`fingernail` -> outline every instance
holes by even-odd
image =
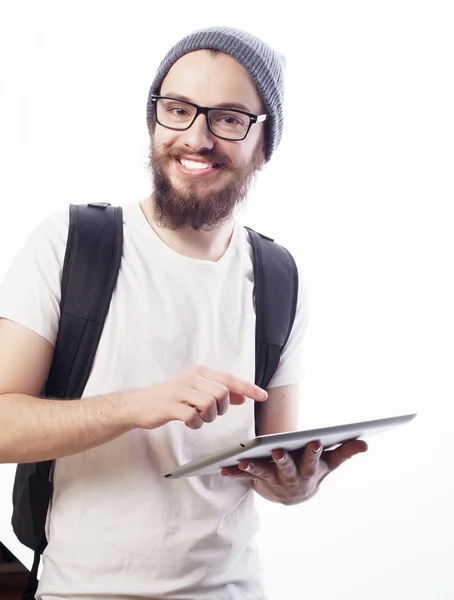
[[[315,455],[319,454],[322,450],[323,447],[322,446],[319,442],[318,444],[316,444],[312,450],[312,453]]]
[[[250,463],[245,467],[241,467],[240,465],[240,469],[246,471],[251,471],[252,469],[252,464]]]
[[[284,451],[281,452],[282,456],[281,457],[276,459],[276,462],[281,463],[286,459],[286,452]]]
[[[268,395],[267,392],[262,389],[258,387],[256,387],[256,391],[257,397],[263,399],[267,398]]]

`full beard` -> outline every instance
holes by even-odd
[[[210,231],[227,221],[233,216],[235,209],[239,208],[246,199],[256,173],[263,166],[263,153],[259,148],[254,151],[252,160],[247,166],[239,167],[234,167],[227,157],[222,157],[211,151],[201,151],[193,155],[218,165],[223,170],[230,171],[229,181],[220,189],[201,195],[203,185],[202,181],[189,182],[178,187],[174,186],[168,177],[165,166],[169,165],[171,161],[191,154],[177,149],[177,148],[159,152],[150,145],[150,167],[152,175],[153,185],[152,206],[153,218],[159,226],[174,231],[189,227],[196,231],[201,230]]]

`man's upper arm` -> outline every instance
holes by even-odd
[[[268,397],[266,401],[260,404],[257,426],[258,435],[263,435],[293,431],[298,429],[298,420],[301,386],[297,384],[268,388]]]
[[[19,393],[34,396],[38,396],[47,378],[53,358],[54,349],[51,343],[43,337],[21,325],[9,320],[0,318],[0,394]]]
[[[298,429],[298,421],[299,407],[301,400],[301,384],[304,379],[304,344],[308,320],[308,311],[307,284],[299,268],[299,283],[297,308],[294,323],[288,341],[281,354],[279,365],[268,386],[268,399],[260,407],[258,413],[257,430],[260,435],[293,431]]]
[[[49,216],[28,235],[23,246],[13,260],[0,284],[0,394],[11,393],[22,393],[35,396],[39,395],[50,369],[59,325],[62,271],[68,233],[69,215],[66,211]]]

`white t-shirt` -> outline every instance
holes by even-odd
[[[134,430],[97,448],[55,461],[54,493],[47,523],[48,545],[43,556],[43,569],[36,598],[44,600],[64,599],[105,600],[165,598],[175,600],[261,600],[266,597],[261,580],[261,564],[253,540],[258,526],[253,493],[248,482],[214,475],[167,481],[160,475],[163,471],[254,435],[253,400],[241,406],[232,406],[225,415],[195,431],[176,421],[152,431]],[[124,250],[119,276],[84,396],[89,397],[119,390],[147,386],[177,374],[198,363],[253,382],[255,369],[255,320],[252,253],[247,232],[237,220],[229,247],[219,262],[188,258],[174,251],[157,236],[144,217],[138,201],[124,206]],[[58,327],[61,277],[68,230],[68,212],[51,215],[31,234],[0,286],[0,315],[28,327],[55,344]],[[307,320],[307,307],[304,283],[300,275],[300,291],[294,327],[270,387],[299,383],[302,378],[302,346]]]

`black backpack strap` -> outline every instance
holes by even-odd
[[[87,205],[71,205],[67,248],[63,270],[60,324],[56,342],[54,358],[46,385],[46,396],[57,398],[80,398],[87,383],[119,271],[122,256],[123,236],[122,209],[103,203],[94,203]]]
[[[52,365],[42,395],[48,397],[66,399],[80,398],[86,386],[116,283],[121,262],[123,242],[123,223],[121,207],[113,207],[104,203],[94,203],[87,205],[71,205],[68,236],[62,278],[59,328]],[[33,565],[21,600],[34,600],[38,584],[37,576],[41,555],[47,544],[44,528],[52,492],[51,473],[52,460],[44,462],[18,465],[13,493],[13,526],[20,540],[35,551]]]
[[[253,255],[254,285],[256,313],[256,365],[255,384],[266,389],[278,367],[281,353],[290,335],[296,313],[298,294],[298,271],[294,258],[287,249],[276,243],[272,239],[247,227],[252,247]],[[260,404],[256,402],[256,424],[258,411]]]
[[[22,600],[35,600],[36,591],[37,591],[38,580],[37,578],[40,561],[42,550],[40,549],[34,551],[34,558],[33,565],[28,577],[24,590],[22,594]]]

